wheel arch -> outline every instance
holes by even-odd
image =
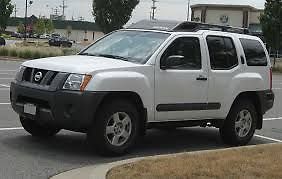
[[[229,114],[233,107],[239,100],[246,99],[251,101],[254,105],[256,109],[257,113],[258,120],[257,123],[256,129],[262,129],[263,123],[263,119],[262,104],[261,100],[257,92],[251,91],[247,91],[249,92],[243,92],[238,95],[235,99],[230,109]]]
[[[97,115],[97,111],[99,111],[99,107],[100,108],[107,103],[114,100],[123,99],[128,100],[133,103],[136,107],[139,113],[140,119],[140,126],[139,130],[141,135],[145,134],[145,132],[147,127],[146,123],[147,124],[148,119],[147,110],[144,106],[144,104],[140,96],[135,92],[128,91],[126,92],[110,92],[106,95],[105,95],[95,113],[95,115]]]

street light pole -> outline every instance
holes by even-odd
[[[187,11],[187,21],[189,21],[190,13],[190,6],[191,0],[188,0]]]
[[[24,41],[26,41],[27,27],[27,12],[28,4],[28,0],[26,0],[25,14],[25,18],[24,22],[25,20],[24,25],[24,33],[25,31],[24,37]]]

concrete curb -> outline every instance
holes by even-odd
[[[126,164],[133,163],[143,160],[154,159],[166,157],[173,157],[185,154],[192,155],[197,155],[205,153],[216,152],[226,151],[231,150],[236,150],[244,148],[251,149],[249,148],[254,148],[258,146],[271,146],[281,144],[279,143],[275,143],[271,144],[267,144],[248,146],[232,148],[229,148],[212,150],[208,150],[192,152],[179,153],[175,154],[161,155],[145,157],[136,158],[124,160],[106,164],[102,164],[90,166],[85,167],[72,170],[56,175],[50,178],[51,179],[75,179],[79,178],[84,179],[106,179],[107,173],[113,168],[122,165]]]

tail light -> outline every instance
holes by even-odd
[[[273,83],[273,79],[272,72],[272,68],[270,68],[270,88],[272,91]]]

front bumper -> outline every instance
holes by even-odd
[[[61,90],[51,91],[27,87],[21,85],[16,82],[12,82],[10,92],[10,98],[13,110],[21,116],[33,118],[43,125],[50,125],[55,126],[59,128],[71,130],[76,131],[83,131],[87,129],[94,119],[95,114],[99,105],[106,94],[105,92],[87,92],[71,91]],[[36,107],[36,115],[34,116],[24,113],[24,104],[34,104]]]

